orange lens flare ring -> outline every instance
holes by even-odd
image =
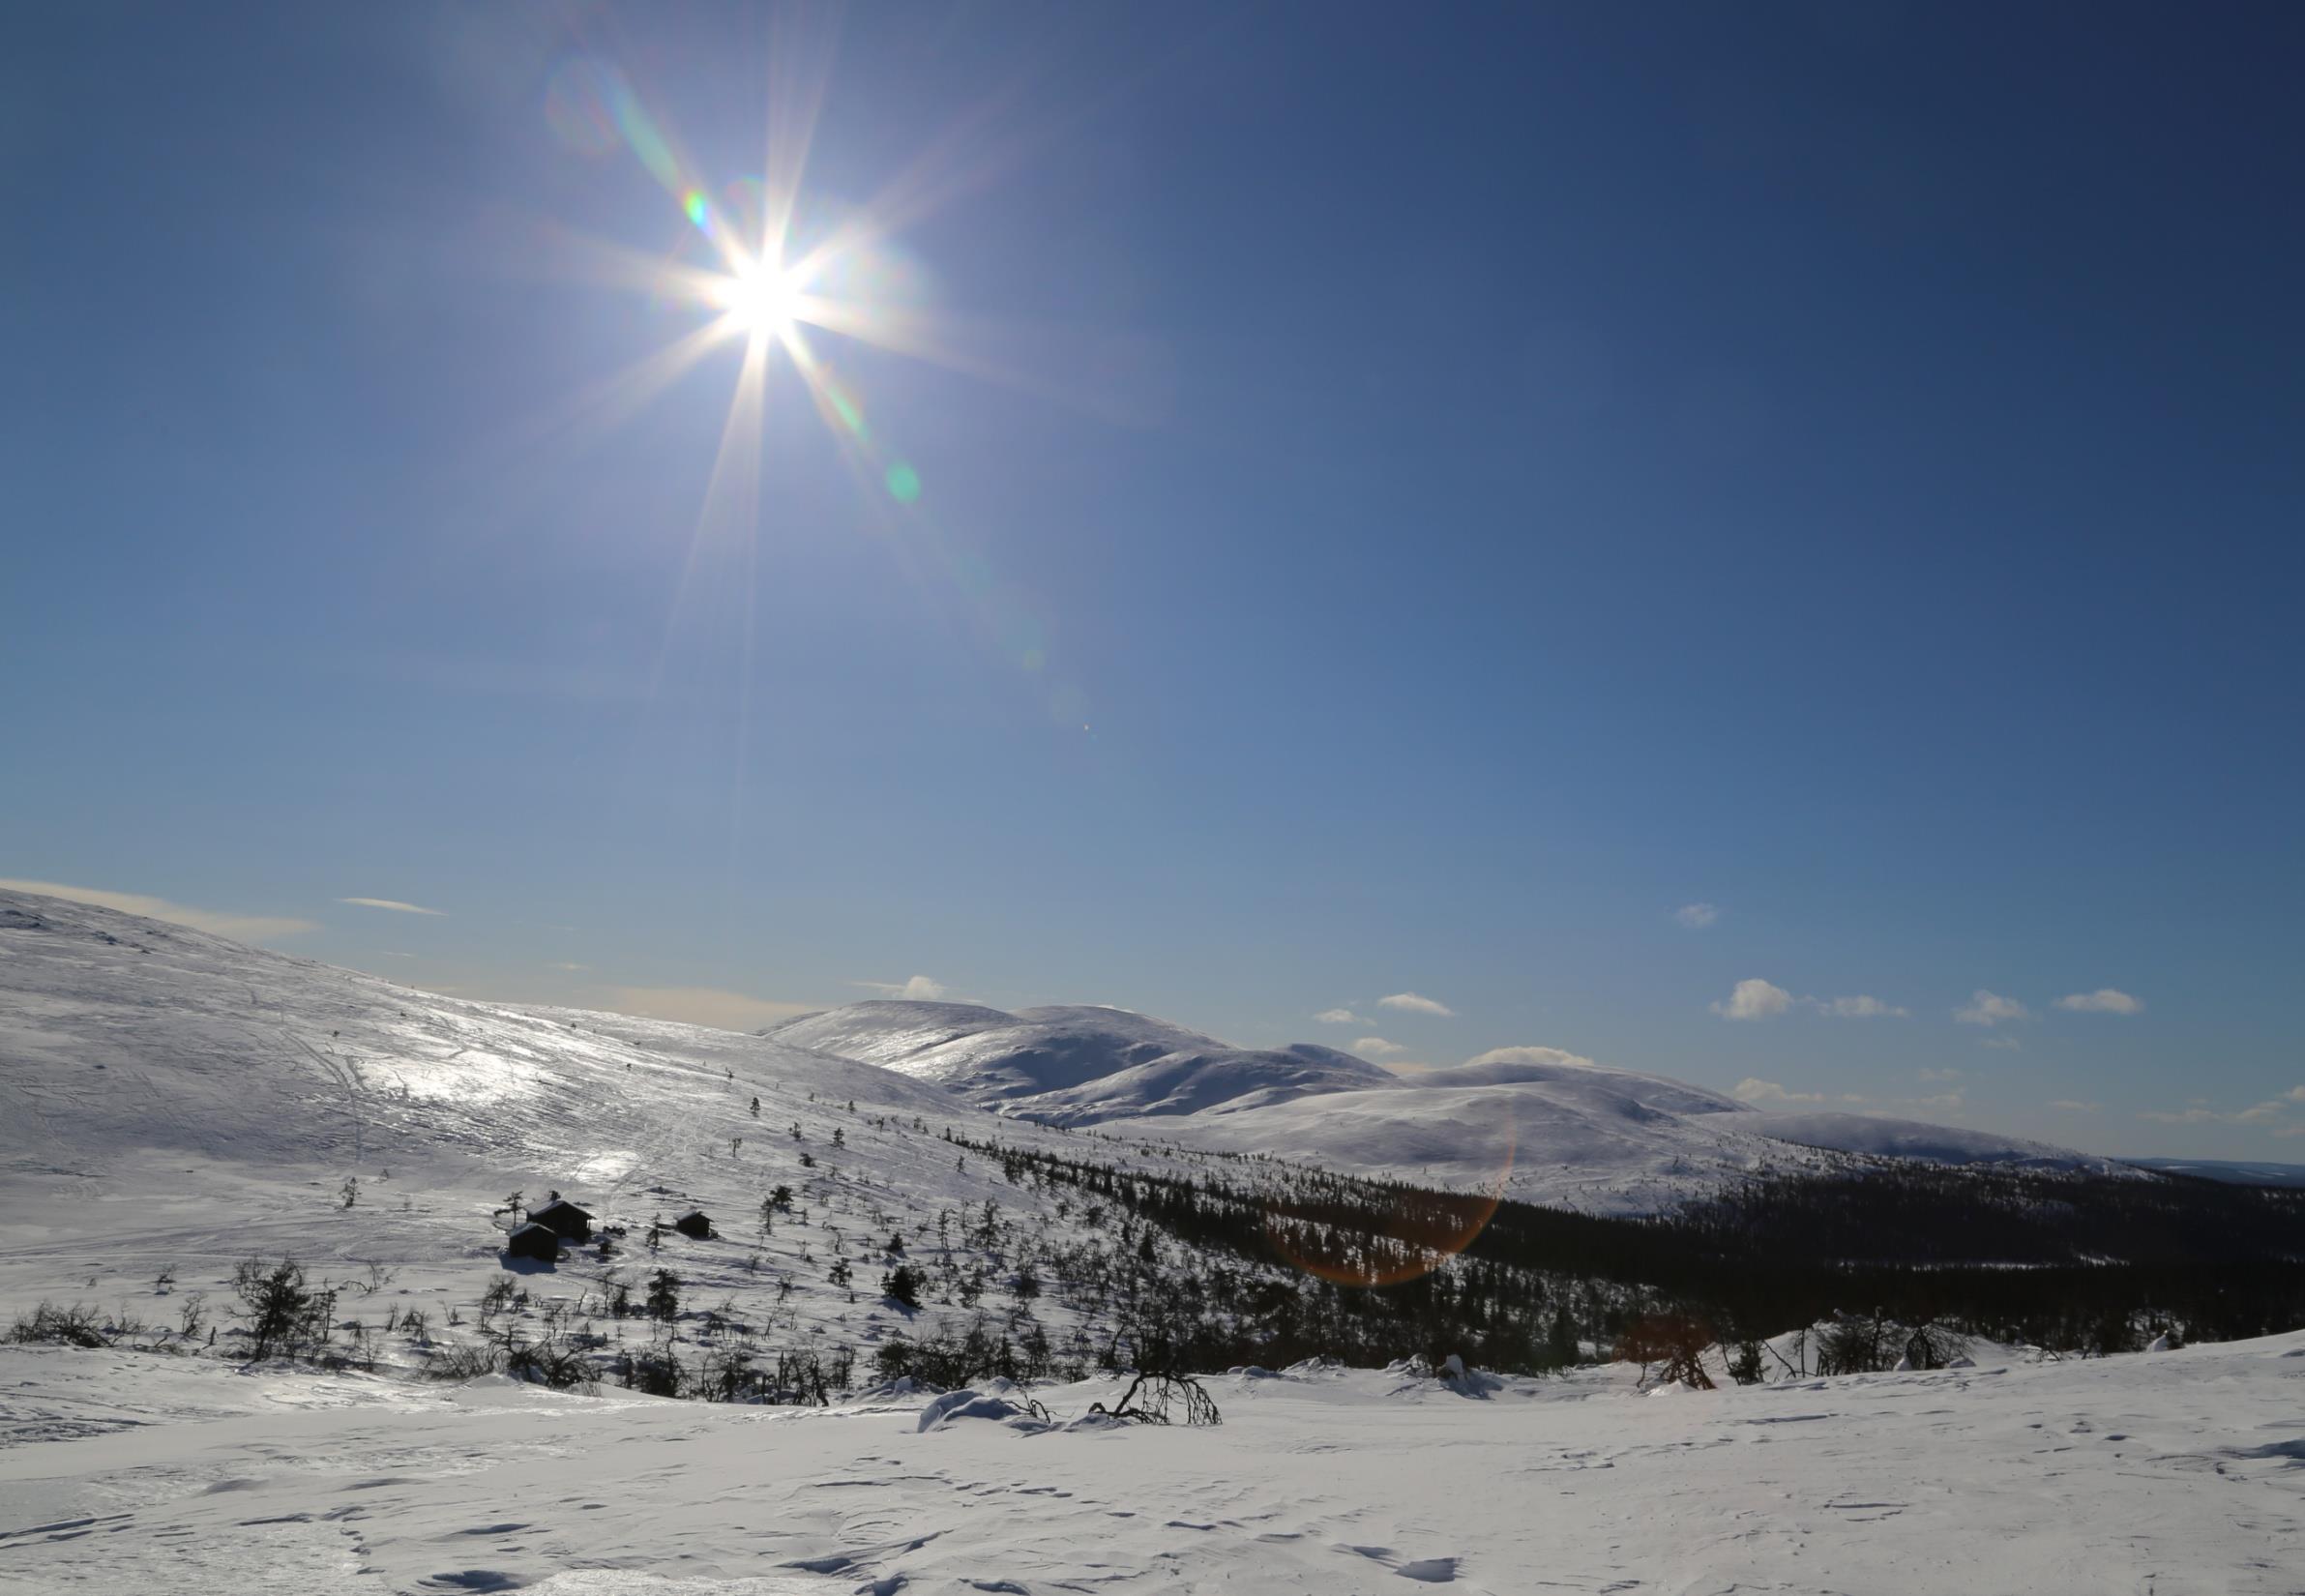
[[[1322,1218],[1318,1201],[1274,1203],[1267,1208],[1263,1221],[1268,1242],[1280,1256],[1304,1272],[1336,1285],[1365,1288],[1399,1285],[1430,1275],[1471,1245],[1488,1226],[1503,1200],[1517,1151],[1517,1130],[1508,1101],[1506,1108],[1506,1145],[1503,1163],[1488,1190],[1471,1193],[1402,1192],[1395,1197],[1394,1209],[1382,1234],[1372,1240],[1345,1234]]]

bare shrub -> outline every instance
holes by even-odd
[[[12,1343],[60,1345],[94,1349],[111,1345],[111,1339],[104,1331],[101,1312],[82,1303],[66,1306],[44,1300],[29,1315],[18,1315],[6,1338]]]

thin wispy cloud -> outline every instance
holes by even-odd
[[[401,901],[364,897],[344,897],[337,900],[340,903],[402,913],[426,916],[442,917],[446,912]]]
[[[1791,1091],[1778,1082],[1747,1077],[1733,1088],[1731,1095],[1748,1104],[1816,1104],[1829,1101],[1825,1094]]]
[[[945,984],[928,976],[916,974],[900,983],[854,980],[849,985],[877,992],[888,998],[916,1001],[934,1001],[944,997],[950,990]]]
[[[1315,1021],[1330,1024],[1356,1025],[1366,1023],[1365,1020],[1346,1007],[1336,1007],[1319,1012],[1313,1017]]]
[[[235,940],[257,942],[310,932],[320,928],[315,921],[286,916],[243,914],[186,905],[157,897],[38,880],[0,878],[0,888],[57,898],[178,925]]]
[[[1380,997],[1377,1005],[1396,1010],[1441,1018],[1453,1018],[1455,1011],[1437,1001],[1410,990]]]
[[[1961,1070],[1952,1068],[1933,1068],[1923,1067],[1917,1073],[1917,1079],[1925,1083],[1939,1083],[1961,1079],[1964,1074]]]
[[[2195,1108],[2178,1110],[2141,1110],[2138,1115],[2140,1119],[2163,1124],[2179,1125],[2214,1122],[2223,1117],[2213,1109]]]
[[[2067,994],[2055,1000],[2055,1006],[2061,1010],[2132,1016],[2143,1012],[2144,1004],[2140,998],[2114,989],[2103,988],[2091,992]]]
[[[1720,920],[1722,911],[1714,904],[1700,901],[1685,904],[1672,911],[1672,918],[1683,928],[1694,931],[1703,930],[1713,926]]]
[[[612,1011],[639,1017],[674,1020],[728,1030],[749,1030],[815,1011],[816,1005],[762,998],[721,989],[683,987],[619,987],[608,988],[606,1006]]]
[[[1981,1044],[1984,1048],[2015,1051],[2024,1050],[2022,1042],[2015,1037],[2004,1035],[1991,1035],[1982,1039]]]
[[[2275,1136],[2288,1137],[2305,1134],[2305,1119],[2292,1115],[2290,1104],[2305,1100],[2296,1089],[2281,1097],[2261,1102],[2239,1110],[2221,1110],[2196,1099],[2186,1108],[2174,1110],[2142,1110],[2137,1116],[2142,1119],[2166,1124],[2226,1123],[2268,1130]]]
[[[1755,978],[1737,982],[1729,999],[1710,1004],[1711,1012],[1731,1020],[1756,1020],[1773,1018],[1798,1007],[1838,1019],[1907,1019],[1911,1011],[1868,994],[1828,997],[1795,996],[1787,990],[1765,980]]]
[[[2068,1099],[2051,1100],[2047,1107],[2063,1111],[2082,1113],[2095,1113],[2102,1109],[2103,1105],[2097,1102]]]
[[[1955,1011],[1954,1018],[1960,1022],[1988,1026],[2032,1019],[2030,1012],[2022,1002],[1979,988],[1973,993],[1969,1004]]]
[[[1522,1045],[1502,1047],[1489,1049],[1467,1060],[1467,1067],[1506,1064],[1522,1064],[1595,1068],[1594,1059],[1552,1047]]]
[[[1357,1039],[1351,1046],[1350,1051],[1373,1058],[1382,1058],[1399,1055],[1406,1051],[1405,1048],[1379,1036],[1368,1036]]]
[[[1822,1012],[1838,1018],[1857,1019],[1889,1018],[1903,1019],[1910,1018],[1910,1011],[1903,1007],[1894,1006],[1867,993],[1824,999],[1808,999]]]
[[[1727,1002],[1716,1002],[1711,1005],[1712,1012],[1734,1020],[1758,1020],[1783,1014],[1791,1006],[1793,999],[1789,992],[1765,980],[1756,978],[1738,981]]]

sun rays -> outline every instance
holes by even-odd
[[[901,424],[901,386],[907,365],[956,374],[1127,428],[1161,424],[1171,386],[1167,358],[1140,337],[1109,328],[954,314],[901,234],[1019,164],[1028,144],[1016,117],[1052,114],[1049,101],[1014,83],[949,120],[861,204],[843,204],[809,182],[830,78],[834,11],[777,11],[758,77],[759,165],[731,178],[697,151],[726,151],[727,142],[686,143],[668,113],[685,102],[643,91],[615,61],[640,58],[610,38],[552,73],[545,111],[556,138],[629,193],[635,164],[657,191],[604,232],[548,221],[531,237],[526,262],[541,275],[602,288],[647,310],[659,332],[619,368],[575,385],[519,429],[538,444],[584,453],[678,390],[726,381],[693,515],[667,575],[672,581],[648,681],[652,700],[698,687],[735,718],[726,729],[731,859],[744,833],[748,763],[778,735],[754,710],[788,703],[800,685],[754,681],[760,662],[781,659],[758,633],[790,601],[776,594],[815,538],[872,535],[929,606],[953,615],[1061,735],[1093,738],[1089,694],[1051,666],[1053,622],[970,528],[1015,509],[936,498],[932,474],[899,446]],[[829,504],[804,448],[813,432],[855,488],[853,515]],[[726,100],[698,85],[694,114],[725,131]],[[635,246],[654,231],[666,241],[654,251]]]

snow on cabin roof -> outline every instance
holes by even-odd
[[[545,1234],[553,1236],[557,1240],[557,1233],[550,1230],[548,1227],[531,1221],[524,1223],[510,1232],[512,1237],[517,1238],[530,1231],[539,1231]]]
[[[692,1208],[677,1216],[675,1223],[692,1218],[700,1219],[708,1218],[701,1209]]]
[[[565,1211],[590,1218],[589,1212],[583,1209],[577,1204],[564,1197],[560,1197],[529,1210],[532,1217],[536,1215]]]

